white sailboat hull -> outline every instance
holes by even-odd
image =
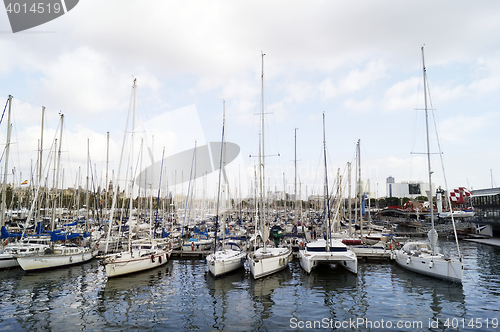
[[[300,265],[307,273],[311,273],[314,267],[321,264],[329,264],[333,263],[337,264],[342,267],[351,272],[357,274],[357,260],[356,255],[352,252],[348,254],[328,253],[309,253],[304,250],[299,250],[300,260]]]
[[[51,244],[50,237],[45,236],[33,237],[35,236],[30,236],[20,239],[19,241],[15,242],[8,243],[3,249],[3,251],[0,255],[0,268],[6,268],[19,267],[19,264],[17,260],[18,257],[30,257],[42,255],[44,254],[46,250],[51,248]]]
[[[401,250],[397,250],[393,252],[393,258],[399,266],[408,270],[435,278],[446,280],[458,283],[462,283],[463,275],[463,263],[459,261],[450,259],[446,259],[440,254],[435,255],[427,254],[423,254],[419,256],[411,255]]]
[[[255,252],[248,254],[248,264],[253,277],[256,279],[269,275],[284,269],[287,267],[292,258],[292,252],[290,248],[267,248],[264,252],[264,248],[258,248]]]
[[[31,271],[49,269],[62,267],[79,264],[89,261],[97,255],[98,251],[88,248],[83,248],[79,247],[80,250],[74,253],[64,254],[48,254],[24,257],[18,257],[17,260],[22,269],[26,271]]]
[[[244,262],[246,254],[240,250],[236,250],[227,249],[223,250],[219,250],[213,254],[207,256],[207,262],[210,273],[216,277],[223,275],[241,268],[244,266]]]
[[[331,240],[330,252],[326,250],[326,241],[321,239],[307,245],[304,250],[299,250],[300,264],[303,269],[308,273],[310,273],[317,266],[321,264],[336,264],[357,275],[357,257],[355,253],[347,248],[340,240]]]
[[[17,260],[13,254],[7,253],[0,253],[0,269],[5,269],[19,266],[19,264],[17,261]]]
[[[161,266],[167,263],[172,251],[169,247],[168,249],[159,251],[153,254],[141,255],[136,254],[132,256],[130,252],[122,252],[122,253],[109,256],[104,260],[104,262],[107,278],[125,275],[150,269]]]

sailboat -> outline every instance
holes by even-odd
[[[22,236],[16,241],[10,242],[6,240],[5,243],[7,243],[0,254],[0,269],[5,269],[19,267],[18,257],[27,257],[44,254],[46,250],[50,250],[51,246],[51,237],[47,235],[45,236]],[[8,232],[4,225],[2,228],[2,233]],[[7,238],[12,238],[12,234],[7,234]]]
[[[92,242],[89,247],[83,244],[84,238],[90,235],[86,231],[82,234],[76,233],[68,233],[55,230],[55,216],[56,204],[54,199],[52,210],[51,225],[51,231],[46,233],[50,234],[50,238],[51,242],[50,247],[33,255],[17,255],[17,260],[22,269],[26,271],[33,271],[57,268],[83,263],[92,259],[99,253]],[[60,114],[61,119],[60,130],[60,136],[58,154],[57,173],[54,187],[56,191],[58,187],[59,169],[61,152],[63,123],[64,115]],[[38,188],[29,213],[27,219],[29,222],[38,196],[39,188]],[[76,243],[71,241],[72,239],[76,240]],[[54,146],[54,152],[57,143]]]
[[[433,196],[431,190],[429,196],[430,207],[431,229],[428,233],[429,242],[423,241],[413,241],[405,243],[401,249],[393,251],[392,257],[399,266],[412,271],[429,276],[458,283],[462,283],[463,273],[463,263],[460,254],[454,220],[452,219],[457,247],[459,255],[459,260],[457,260],[437,252],[436,247],[438,235],[434,227]],[[429,128],[428,119],[427,92],[427,82],[426,69],[424,59],[424,48],[422,47],[423,76],[426,125],[427,150],[428,176],[430,190],[432,189],[432,175],[430,157]]]
[[[154,239],[151,230],[149,236],[145,238],[134,240],[131,239],[132,229],[131,224],[129,224],[129,250],[123,251],[105,256],[102,262],[105,268],[107,278],[125,275],[154,268],[166,264],[171,255],[172,249],[168,243],[160,243]],[[136,79],[134,79],[133,86],[133,97],[134,101],[133,106],[133,119],[131,139],[131,156],[133,156],[135,114],[136,84]],[[112,221],[116,204],[117,196],[117,190],[113,195],[110,217],[110,224],[108,230],[108,239],[110,239]],[[130,180],[130,195],[129,222],[132,222],[133,201],[132,197],[134,180]],[[128,127],[128,122],[124,133],[126,135]],[[118,179],[120,176],[120,167],[118,171]],[[109,242],[104,250],[107,252]],[[122,155],[120,158],[120,166],[122,161]],[[122,143],[125,144],[125,137]]]
[[[0,236],[1,241],[0,244],[1,248],[0,253],[0,268],[8,268],[15,267],[19,266],[15,256],[15,250],[8,246],[8,233],[5,227],[6,205],[7,172],[8,168],[9,151],[10,147],[11,127],[10,123],[11,121],[11,111],[12,97],[10,94],[8,101],[9,104],[7,126],[7,142],[5,150],[5,161],[4,174],[2,188],[2,196],[0,222],[0,227],[2,232]]]
[[[187,219],[190,223],[190,221],[197,218],[191,218],[190,214],[197,209],[193,208],[194,199],[193,194],[195,192],[194,187],[196,184],[196,179],[197,147],[197,143],[195,141],[195,146],[193,150],[193,156],[191,164],[190,181],[189,180],[188,191],[186,197],[185,210],[184,208],[183,224],[181,238],[185,237],[184,236],[184,231]],[[212,249],[213,239],[210,238],[208,233],[203,231],[199,229],[195,223],[193,230],[194,234],[191,233],[192,237],[186,240],[182,244],[182,251],[203,251]],[[193,179],[193,189],[191,189],[191,183]]]
[[[259,162],[260,166],[259,181],[260,194],[259,205],[257,208],[256,223],[260,223],[260,236],[263,242],[263,246],[253,250],[247,256],[248,264],[253,277],[256,279],[269,275],[284,269],[287,267],[292,258],[292,252],[291,248],[285,247],[268,247],[269,229],[265,222],[266,215],[265,210],[266,205],[264,197],[265,193],[264,187],[265,177],[265,171],[264,136],[264,98],[263,94],[264,64],[264,55],[262,52],[262,96],[261,119],[262,125],[259,143]]]
[[[325,194],[325,215],[323,219],[326,227],[326,239],[320,239],[307,243],[303,249],[299,250],[300,264],[303,269],[309,274],[318,264],[327,264],[336,263],[352,273],[357,274],[357,255],[345,245],[340,238],[332,238],[331,224],[330,219],[330,201],[328,193],[328,184],[326,156],[325,120],[324,113],[323,115],[324,158],[325,164],[325,184],[324,188]]]
[[[220,243],[220,248],[217,248],[217,233],[215,239],[216,243],[214,253],[208,255],[206,259],[210,273],[216,277],[234,271],[243,267],[246,254],[236,243],[226,243],[225,235],[226,223],[223,217],[222,240]],[[215,228],[217,230],[219,218],[219,204],[221,184],[221,176],[224,171],[223,156],[224,146],[225,148],[224,139],[225,117],[225,109],[224,107],[223,116],[222,143],[221,148],[219,174],[219,183],[217,203],[216,223]],[[223,177],[227,180],[226,176]]]

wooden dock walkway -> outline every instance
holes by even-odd
[[[205,259],[206,256],[213,252],[212,250],[197,250],[191,251],[177,250],[173,250],[171,255],[175,258],[179,258],[198,259]]]
[[[500,238],[465,238],[464,240],[477,243],[490,245],[500,247]]]
[[[176,259],[204,259],[210,254],[214,252],[211,250],[204,250],[202,251],[198,250],[190,251],[176,250],[172,250],[172,257]],[[366,248],[363,250],[356,250],[355,253],[358,258],[367,259],[390,259],[390,250],[385,250],[381,251],[376,249],[372,250]],[[292,254],[294,259],[300,259],[299,252],[295,250]]]

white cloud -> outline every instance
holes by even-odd
[[[331,78],[324,79],[318,86],[317,88],[321,93],[324,100],[331,99],[341,95],[352,93],[360,90],[368,86],[374,82],[386,76],[387,67],[380,61],[369,61],[363,70],[356,69],[352,70],[344,77],[339,80],[337,84],[333,83]]]
[[[361,89],[365,87],[371,83],[385,76],[386,69],[387,69],[385,65],[379,61],[371,61],[366,65],[364,70],[361,71],[357,69],[350,72],[347,77],[341,80],[339,85],[341,90],[346,92],[345,93],[356,91]]]
[[[81,47],[71,52],[64,52],[59,57],[40,67],[43,75],[32,84],[36,89],[39,100],[44,100],[53,105],[54,100],[58,100],[58,106],[65,112],[82,119],[95,116],[100,113],[118,107],[121,101],[125,100],[132,84],[132,76],[124,77],[122,70],[116,70],[112,62],[100,53],[87,47]]]
[[[449,3],[378,1],[343,2],[259,1],[236,2],[214,1],[150,1],[148,6],[133,0],[85,0],[66,15],[28,33],[2,35],[0,46],[5,52],[0,53],[0,90],[4,95],[13,94],[17,102],[17,120],[31,130],[19,130],[30,143],[30,155],[35,151],[39,133],[41,104],[47,106],[46,120],[47,132],[56,128],[58,110],[65,112],[74,159],[86,161],[86,140],[90,137],[93,159],[104,159],[105,131],[111,131],[113,150],[119,149],[130,98],[132,75],[138,79],[138,111],[146,121],[156,119],[158,127],[166,126],[164,118],[154,116],[195,103],[200,112],[202,127],[209,137],[219,136],[222,98],[226,100],[226,109],[236,115],[231,131],[239,133],[236,142],[257,142],[255,126],[260,108],[260,91],[261,51],[267,54],[265,58],[266,100],[266,111],[275,113],[269,119],[278,140],[288,147],[290,128],[300,127],[304,143],[304,163],[317,158],[310,151],[312,136],[316,139],[322,112],[337,112],[340,108],[355,112],[351,118],[344,114],[327,123],[327,132],[344,138],[357,135],[373,144],[373,154],[383,156],[377,165],[379,181],[391,175],[406,179],[408,150],[401,149],[408,128],[399,115],[396,120],[390,112],[409,112],[422,105],[421,45],[426,43],[426,64],[431,73],[431,93],[438,110],[444,110],[445,121],[440,122],[444,141],[466,144],[464,136],[453,131],[467,132],[470,146],[485,142],[497,142],[491,126],[495,123],[500,85],[500,36],[498,32],[500,3],[488,0],[480,6],[467,1]],[[383,131],[367,117],[356,117],[360,112],[372,111],[384,125]],[[176,140],[165,131],[154,140],[159,146]],[[334,157],[339,165],[345,157],[340,146]],[[487,163],[499,164],[493,156]],[[189,123],[181,123],[180,127],[189,127]]]
[[[494,127],[500,117],[500,115],[493,113],[489,113],[487,114],[466,116],[464,115],[456,115],[448,118],[440,122],[439,127],[441,139],[449,142],[458,144],[468,142],[473,139],[476,140],[480,137],[483,137],[485,132],[494,131]]]
[[[324,80],[318,85],[318,90],[321,92],[323,101],[324,100],[331,99],[335,98],[338,94],[338,89],[333,83],[331,79],[332,78],[328,78]]]
[[[373,110],[373,105],[374,105],[373,101],[368,99],[364,100],[360,100],[360,101],[352,99],[346,99],[343,104],[346,109],[351,110],[355,112],[368,112]]]
[[[298,81],[294,81],[286,85],[286,95],[284,99],[285,103],[303,102],[312,99],[316,97],[316,91],[315,87],[310,82]]]
[[[471,93],[474,94],[478,94],[493,93],[497,91],[500,87],[500,76],[491,76],[474,82],[467,88],[469,88]]]
[[[410,110],[414,108],[417,104],[418,92],[417,88],[419,83],[421,79],[416,77],[412,77],[412,78],[396,83],[388,89],[386,91],[383,98],[384,110],[388,111],[403,110]]]

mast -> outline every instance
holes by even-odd
[[[337,196],[338,204],[336,209],[341,213],[336,213],[337,218],[335,218],[333,226],[334,231],[337,232],[340,226],[340,221],[342,214],[343,216],[342,201],[342,189],[341,185],[342,181],[342,177],[340,174],[340,168],[338,168],[337,173]]]
[[[39,158],[39,168],[38,185],[41,186],[42,180],[42,162],[43,142],[43,136],[44,122],[44,118],[45,108],[46,107],[42,106],[42,114],[41,133],[40,145]]]
[[[266,232],[264,228],[265,224],[265,215],[266,217],[265,206],[265,159],[264,136],[264,57],[265,53],[261,52],[262,62],[261,85],[261,137],[259,147],[259,153],[260,175],[259,179],[260,193],[260,206],[261,204],[260,213],[260,217],[261,231],[263,232],[263,236],[266,237]],[[267,239],[263,239],[264,241],[264,252],[266,252],[266,245]]]
[[[323,113],[323,134],[324,156],[325,178],[324,188],[325,198],[325,219],[327,219],[327,242],[326,244],[327,252],[329,252],[330,244],[331,231],[330,218],[329,199],[328,194],[328,184],[327,167],[326,150],[325,117],[325,113]]]
[[[427,93],[427,82],[425,62],[424,55],[424,48],[422,45],[421,49],[422,53],[423,77],[424,99],[425,110],[426,128],[427,150],[428,177],[429,181],[429,200],[430,206],[431,226],[432,228],[431,230],[434,234],[434,217],[433,204],[432,181],[432,174],[430,154],[430,146],[429,131],[428,116]],[[431,239],[431,243],[432,253],[435,254],[435,248],[434,239]]]
[[[77,220],[79,220],[80,201],[80,184],[81,186],[80,180],[81,174],[80,176],[81,170],[81,166],[79,166],[77,175],[77,179],[76,184],[77,182],[76,188],[77,186],[76,194],[76,198],[75,200],[77,212]]]
[[[150,223],[152,226],[153,218],[153,178],[155,175],[154,169],[155,170],[154,164],[155,166],[154,159],[154,135],[152,135],[152,146],[150,152],[151,164],[152,162],[151,171],[151,182],[149,183],[150,189],[150,207],[149,205],[150,213]],[[161,168],[160,170],[160,180],[161,178]],[[160,190],[161,182],[160,182],[159,186],[159,190]],[[155,230],[156,228],[156,219],[155,221]],[[152,228],[151,226],[152,230],[153,232],[153,226]],[[153,236],[154,238],[154,232],[153,234],[152,238]],[[147,176],[144,177],[147,179]]]
[[[162,181],[163,167],[163,163],[164,157],[165,147],[163,147],[161,167],[160,168],[160,172],[159,185],[157,197],[156,212],[154,229],[153,234],[153,238],[157,237],[156,236],[156,231],[158,220],[159,210],[160,194]],[[164,219],[162,216],[162,226],[164,226]],[[163,211],[163,207],[162,205],[162,209]]]
[[[5,161],[3,181],[2,188],[2,197],[0,223],[0,227],[4,226],[5,224],[6,197],[7,180],[8,166],[9,152],[10,148],[11,128],[11,109],[12,97],[13,96],[9,95],[9,102],[8,100],[9,106],[8,112],[7,129],[7,142],[5,152]]]
[[[294,169],[295,167],[294,176],[294,202],[295,200],[294,222],[296,223],[298,218],[297,207],[298,202],[297,197],[297,135],[296,133],[298,128],[295,128],[295,135],[294,154]]]
[[[61,120],[60,131],[60,136],[58,150],[56,173],[55,182],[55,197],[56,195],[57,197],[58,185],[59,178],[60,160],[61,154],[62,136],[63,126],[64,114],[60,113]],[[54,199],[53,205],[53,209],[51,225],[51,230],[54,231],[55,227],[55,217],[56,201],[56,197]]]
[[[288,219],[287,210],[287,199],[286,188],[286,184],[285,173],[283,173],[283,197],[284,205],[283,203],[284,211],[284,217],[286,221]]]
[[[141,196],[141,187],[142,173],[141,173],[138,178],[138,182],[139,186],[138,187],[138,218],[142,212],[146,216],[146,212],[147,204],[145,203],[144,202],[146,198],[146,182],[144,179],[144,196]],[[140,162],[139,166],[139,170],[142,170],[143,152],[143,138],[141,138],[140,151],[140,157],[139,162]]]
[[[86,222],[88,222],[89,218],[89,176],[90,160],[89,141],[89,139],[87,139],[87,167],[86,186],[85,204],[86,214]]]
[[[221,148],[220,160],[219,169],[219,175],[217,200],[216,215],[215,236],[215,241],[217,241],[217,232],[219,221],[219,206],[220,194],[221,182],[222,168],[224,145],[224,139],[225,117],[225,101],[223,101],[223,125],[222,129]],[[218,245],[214,245],[214,253],[216,252],[217,246]],[[223,229],[223,234],[225,234],[225,226]],[[224,251],[225,250],[224,243],[222,246]]]
[[[351,164],[350,162],[346,163],[348,164],[348,208],[349,228],[349,236],[352,237],[352,221],[351,212],[352,208],[351,201]]]
[[[363,239],[363,224],[362,203],[362,196],[363,196],[361,184],[361,171],[360,150],[360,141],[358,138],[357,147],[357,154],[358,174],[358,197],[359,211],[360,231],[360,238]]]
[[[128,220],[129,228],[129,249],[133,248],[132,247],[132,234],[133,232],[131,228],[132,223],[132,219],[133,199],[134,177],[133,165],[134,155],[134,146],[135,124],[136,98],[136,79],[134,79],[133,86],[133,113],[132,122],[131,145],[131,152],[130,156],[131,160],[131,174],[130,187],[129,210],[129,216]],[[138,225],[138,220],[136,220],[136,228]]]
[[[117,198],[119,185],[118,184],[118,179],[120,179],[120,174],[126,138],[130,114],[130,107],[127,116],[126,124],[123,138],[118,170],[116,178],[114,178],[114,185],[117,186],[113,188],[113,194],[110,212],[110,215],[108,223],[108,228],[105,249],[105,253],[108,253],[109,241],[111,235],[111,231],[113,224],[114,211],[115,209]],[[134,117],[135,115],[135,96],[136,80],[135,78],[133,83],[134,105]],[[125,201],[123,198],[122,205],[122,214],[123,212],[123,208]],[[121,226],[122,215],[120,215],[120,228]]]
[[[105,208],[107,211],[108,202],[107,204],[109,192],[108,167],[109,163],[109,130],[107,133],[107,148],[106,167],[106,175],[105,188],[104,188],[106,193],[105,198]]]
[[[255,200],[255,217],[256,219],[254,231],[255,236],[254,239],[254,251],[257,245],[257,230],[258,232],[257,226],[257,222],[259,222],[259,208],[257,192],[257,170],[255,164],[254,167],[254,188],[253,188]]]

